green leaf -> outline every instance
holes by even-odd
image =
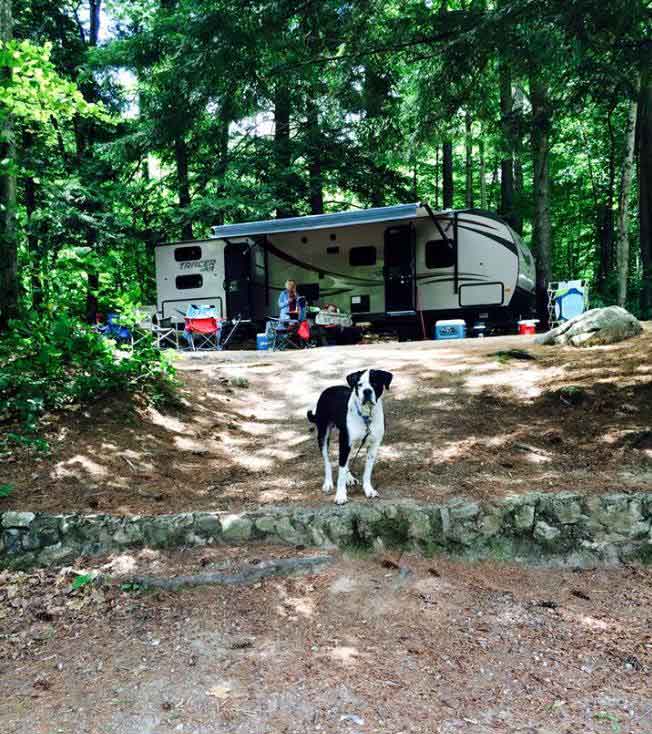
[[[14,489],[13,485],[6,483],[0,485],[0,498],[8,497],[13,491]]]
[[[72,589],[76,590],[88,584],[93,580],[93,576],[90,574],[78,574],[75,578],[72,583]]]

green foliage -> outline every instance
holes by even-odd
[[[90,574],[77,574],[72,582],[71,587],[73,590],[77,590],[88,584],[92,582],[94,577]]]
[[[6,483],[2,484],[0,484],[0,498],[6,498],[12,493],[14,488],[13,485]]]
[[[297,3],[286,0],[133,0],[114,0],[102,8],[100,42],[91,44],[87,0],[78,5],[42,0],[15,4],[14,40],[0,47],[0,65],[11,71],[0,86],[0,113],[13,115],[17,156],[0,164],[16,170],[18,198],[19,277],[23,312],[32,311],[51,333],[56,314],[67,313],[72,321],[93,320],[95,312],[119,311],[127,323],[137,322],[137,303],[154,303],[154,246],[162,240],[205,236],[214,224],[313,212],[322,203],[326,211],[421,200],[442,208],[442,142],[453,141],[454,207],[465,207],[469,193],[479,206],[481,177],[488,209],[502,208],[501,163],[514,148],[515,206],[522,218],[524,239],[531,245],[534,214],[532,136],[535,127],[529,98],[532,79],[544,79],[549,87],[552,260],[553,279],[583,278],[589,281],[592,305],[613,303],[616,291],[613,231],[627,114],[651,34],[651,19],[639,0],[576,4],[558,0],[494,2],[395,0],[354,3],[331,0]],[[33,423],[44,408],[74,402],[76,393],[103,395],[103,383],[141,357],[131,356],[123,367],[106,367],[111,361],[81,336],[86,362],[104,365],[96,376],[85,376],[72,359],[67,382],[44,356],[39,364],[46,372],[11,397],[11,413]],[[627,308],[639,314],[639,294],[644,284],[636,208],[638,184],[631,191],[629,290]],[[2,339],[18,354],[41,353],[30,326]],[[506,115],[501,111],[500,82],[503,67],[509,67],[515,107]],[[465,192],[465,120],[471,119],[471,192]],[[44,382],[55,379],[54,398],[44,397]],[[289,121],[284,139],[280,120],[284,111]],[[600,250],[600,231],[607,231],[607,247]]]
[[[143,592],[143,586],[137,583],[133,582],[125,582],[120,585],[121,590],[125,593],[130,594],[138,595]]]
[[[165,357],[150,344],[143,342],[131,351],[119,351],[113,342],[96,333],[89,327],[66,315],[50,318],[34,318],[14,324],[12,331],[0,340],[0,422],[18,422],[23,431],[36,431],[41,416],[47,411],[56,410],[73,405],[83,405],[114,393],[140,393],[155,401],[163,400],[170,392],[174,371]]]
[[[37,123],[49,123],[52,116],[58,119],[69,119],[76,115],[99,118],[108,123],[111,119],[99,105],[87,101],[74,83],[60,75],[51,60],[52,45],[47,43],[43,46],[38,46],[27,40],[13,40],[0,43],[0,68],[11,69],[11,81],[0,86],[0,112],[26,121]]]

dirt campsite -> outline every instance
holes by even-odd
[[[264,505],[292,503],[318,505],[328,500],[322,495],[323,464],[306,414],[326,386],[345,383],[346,374],[369,366],[394,372],[394,381],[384,399],[387,430],[374,473],[381,498],[409,498],[435,501],[458,495],[481,499],[531,491],[599,493],[625,489],[652,489],[652,362],[652,332],[649,327],[637,339],[588,350],[535,346],[531,337],[507,337],[447,342],[382,343],[282,353],[230,352],[181,355],[177,362],[181,390],[179,406],[163,412],[151,407],[141,408],[115,399],[53,415],[45,431],[51,449],[49,454],[30,453],[2,464],[3,479],[16,489],[3,503],[3,509],[157,514],[201,510],[238,511]],[[352,467],[360,475],[362,457]]]
[[[652,692],[648,684],[652,647],[649,631],[650,573],[646,567],[532,568],[494,561],[468,562],[401,549],[374,552],[265,545],[221,545],[173,550],[138,549],[77,559],[70,565],[3,572],[0,578],[0,673],[5,694],[0,705],[0,726],[9,734],[99,734],[373,732],[569,734],[579,732],[652,732]],[[652,487],[650,364],[651,330],[633,341],[587,350],[536,346],[530,336],[447,342],[383,343],[286,353],[231,352],[183,355],[177,362],[180,400],[165,410],[115,400],[51,416],[45,430],[51,451],[43,455],[29,449],[2,464],[3,478],[16,488],[2,503],[2,511],[106,513],[129,516],[201,511],[234,512],[285,505],[320,507],[333,499],[322,494],[323,464],[305,414],[324,387],[341,382],[349,372],[369,366],[393,371],[394,380],[385,398],[387,431],[376,468],[376,486],[382,498],[439,501],[461,496],[485,501],[527,492],[601,494],[611,491],[649,491]],[[142,586],[138,573],[165,580],[185,574],[235,573],[258,563],[312,557],[326,555],[326,565],[308,575],[265,578],[254,583],[171,589]],[[367,502],[354,490],[351,501]]]

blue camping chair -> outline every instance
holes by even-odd
[[[558,324],[569,320],[584,313],[588,305],[588,286],[582,279],[562,282],[550,283],[548,288],[549,300],[549,315],[551,323]]]
[[[99,328],[100,333],[106,337],[113,339],[119,344],[132,344],[132,335],[130,330],[125,326],[120,323],[120,315],[117,313],[107,313],[107,323]]]

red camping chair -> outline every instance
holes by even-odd
[[[187,339],[193,351],[204,350],[219,350],[221,323],[215,316],[203,317],[185,317],[185,327],[184,331]]]

